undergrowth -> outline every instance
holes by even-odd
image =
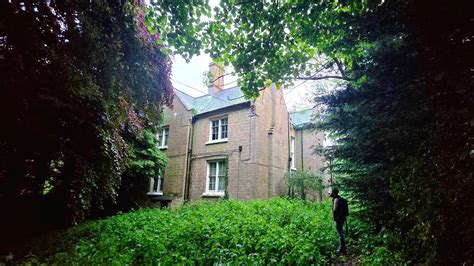
[[[331,215],[331,205],[329,201],[321,204],[277,198],[266,201],[257,200],[248,202],[242,202],[230,200],[211,203],[204,202],[187,205],[175,210],[145,209],[100,220],[85,223],[54,234],[34,245],[29,255],[15,262],[77,265],[104,264],[122,265],[137,264],[160,264],[164,265],[177,264],[252,264],[317,265],[332,264],[334,260],[334,252],[338,243]],[[394,259],[394,254],[387,250],[383,250],[371,245],[380,243],[372,241],[368,234],[364,232],[364,225],[350,218],[349,245],[357,247],[356,238],[362,245],[357,251],[361,256],[356,260],[365,264],[382,264],[386,262],[401,264],[402,260]],[[372,258],[370,254],[376,254],[380,257]]]

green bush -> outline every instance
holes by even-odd
[[[323,177],[315,174],[313,171],[292,171],[285,173],[285,180],[289,187],[290,187],[290,191],[289,196],[292,198],[299,198],[305,200],[306,198],[306,193],[309,191],[317,192],[319,197],[320,202],[322,199],[322,195],[324,187],[323,181]]]
[[[165,265],[178,264],[243,264],[324,265],[347,261],[364,265],[404,265],[409,264],[401,251],[401,239],[389,231],[383,230],[378,234],[373,234],[369,224],[357,219],[357,208],[348,219],[348,230],[346,237],[349,247],[350,255],[336,258],[337,238],[331,215],[331,202],[314,203],[297,200],[275,198],[267,201],[258,200],[247,202],[224,200],[216,202],[202,202],[184,206],[174,211],[167,209],[145,209],[100,220],[85,223],[32,241],[30,245],[34,249],[24,248],[31,253],[21,259],[16,258],[21,254],[15,254],[15,262],[35,264],[83,265],[110,264],[114,265],[143,264],[161,264]]]
[[[359,262],[363,265],[407,265],[411,263],[407,260],[407,256],[402,252],[403,246],[400,236],[395,234],[388,230],[384,229],[377,233],[375,231],[369,224],[359,219],[350,218],[348,222],[350,230],[348,236],[348,242],[351,247],[352,245],[353,252],[357,254]]]
[[[328,263],[337,245],[337,240],[332,222],[329,202],[323,204],[305,203],[300,201],[283,199],[273,199],[268,201],[239,202],[230,200],[213,203],[201,203],[184,206],[175,211],[151,209],[146,209],[80,225],[63,232],[34,252],[39,260],[51,264],[147,264],[154,263],[170,264],[183,263],[216,264],[220,263],[295,264],[324,264]]]

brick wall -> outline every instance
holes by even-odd
[[[190,131],[192,114],[177,97],[175,97],[173,109],[167,108],[164,109],[165,119],[162,126],[169,126],[168,149],[163,150],[168,157],[168,164],[165,169],[163,192],[164,196],[172,198],[177,200],[177,202],[182,202],[184,186],[184,180],[186,172],[187,149],[187,145]],[[176,204],[172,201],[172,205]]]
[[[210,197],[203,195],[206,190],[207,167],[208,161],[217,160],[227,160],[228,190],[230,198],[242,200],[263,199],[287,194],[288,188],[284,180],[284,174],[288,171],[289,143],[290,137],[295,137],[295,165],[298,170],[303,168],[318,171],[322,166],[321,158],[312,154],[313,149],[313,143],[319,143],[322,139],[322,135],[307,131],[296,131],[289,126],[289,117],[282,90],[272,87],[261,91],[259,98],[247,105],[243,104],[196,116],[191,124],[192,114],[176,96],[173,109],[164,108],[167,119],[163,124],[170,127],[168,143],[168,147],[165,151],[169,159],[169,163],[165,170],[164,191],[164,198],[172,199],[171,206],[176,206],[182,204],[184,197],[184,184],[186,172],[188,138],[192,138],[189,184],[189,196],[191,201],[202,200],[214,200],[218,197]],[[209,143],[210,120],[227,117],[228,121],[228,141],[220,143]]]
[[[266,184],[265,188],[263,184],[258,189],[258,195],[263,198],[267,198],[275,196],[285,195],[288,190],[284,181],[284,175],[287,170],[289,154],[289,126],[287,109],[282,91],[273,86],[265,90],[261,91],[260,96],[255,102],[255,107],[257,115],[256,132],[258,132],[257,149],[258,150],[257,161],[259,165],[259,175],[261,176],[262,182]]]
[[[324,157],[316,153],[315,154],[315,149],[323,144],[324,136],[323,132],[316,131],[309,129],[298,129],[294,131],[295,137],[295,155],[296,159],[295,164],[297,170],[306,170],[311,171],[318,175],[323,176],[324,184],[328,186],[329,182],[328,179],[329,177],[327,173],[322,172],[322,168],[326,166],[325,162]],[[326,193],[323,191],[323,195],[307,192],[307,199],[315,200],[318,201],[322,198],[326,198]]]
[[[252,122],[254,118],[248,105],[224,109],[204,115],[199,116],[194,122],[193,135],[190,194],[191,200],[196,200],[214,198],[204,196],[207,174],[207,167],[208,161],[224,159],[222,160],[227,160],[227,165],[228,185],[227,189],[230,197],[243,200],[252,199],[253,195],[251,185],[256,177],[255,175],[250,176],[251,170],[244,166],[246,162],[254,160],[250,148],[255,139]],[[228,139],[226,142],[209,144],[209,139],[210,121],[227,116],[228,122]],[[242,146],[242,151],[239,153],[239,146]]]

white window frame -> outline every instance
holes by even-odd
[[[290,150],[291,166],[290,165],[291,169],[292,170],[297,170],[295,166],[295,138],[293,137],[291,137],[290,142]]]
[[[227,161],[227,160],[223,159],[219,160],[217,160],[207,161],[207,165],[206,184],[205,191],[202,196],[224,196],[225,194],[225,180],[227,173],[225,173],[221,176],[219,172],[219,166],[220,164],[224,164],[224,171],[228,172],[227,171],[228,166]],[[216,172],[215,189],[213,190],[209,190],[210,176],[210,171],[211,165],[212,163],[216,163]],[[218,187],[219,187],[220,178],[224,178],[224,186],[223,190],[219,191]]]
[[[169,126],[164,126],[157,135],[157,137],[159,144],[158,148],[161,149],[166,149],[168,148],[169,130]]]
[[[212,119],[210,119],[209,124],[209,141],[205,143],[208,144],[227,142],[228,141],[229,131],[229,120],[227,116],[218,118]],[[213,140],[212,137],[213,133],[212,135],[213,122],[216,122],[214,121],[218,121],[218,130],[217,135],[218,133],[218,138]],[[226,123],[227,129],[227,134],[225,138],[222,138],[223,129],[222,131],[223,126],[223,120],[227,120],[227,125]]]
[[[164,182],[163,176],[161,170],[159,170],[159,172],[157,180],[158,185],[157,183],[156,189],[154,189],[155,187],[155,178],[153,177],[150,178],[150,185],[148,195],[163,195],[163,180]]]

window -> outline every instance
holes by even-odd
[[[291,165],[291,169],[295,169],[295,138],[292,137],[290,143],[290,153]]]
[[[168,140],[169,131],[169,127],[163,127],[159,132],[157,136],[159,144],[159,148],[167,148]]]
[[[163,182],[164,184],[163,174],[161,170],[159,170],[158,176],[157,176],[150,178],[150,186],[149,193],[147,194],[156,195],[163,195]]]
[[[226,117],[227,118],[222,118],[210,121],[210,142],[220,141],[224,141],[227,140],[228,136],[228,118]]]
[[[214,161],[208,162],[208,172],[206,182],[206,190],[205,194],[212,195],[224,195],[225,188],[225,184],[227,172],[227,165],[225,159],[220,161]]]

